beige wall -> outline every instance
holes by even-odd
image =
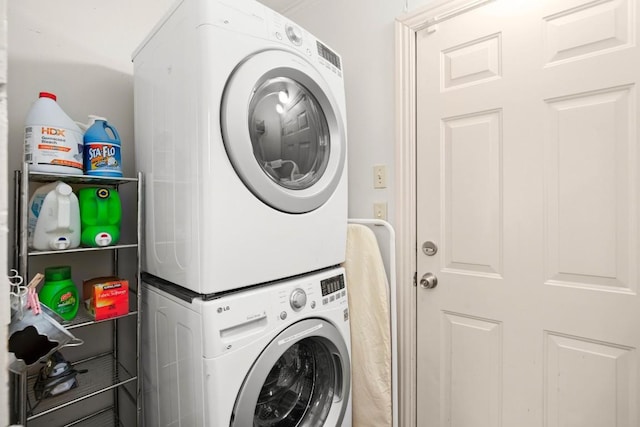
[[[6,0],[0,0],[0,176],[6,176],[7,172],[7,99],[6,95],[7,83],[6,63],[7,47],[6,20]],[[9,183],[7,179],[2,179],[0,186],[0,276],[8,271],[7,258],[8,208],[7,202]],[[3,367],[0,371],[0,425],[8,425],[8,388],[6,371]],[[0,342],[7,343],[7,330],[5,326],[9,323],[8,292],[0,292],[0,306],[6,308],[0,310]],[[5,367],[8,361],[6,352],[0,352],[0,366]]]

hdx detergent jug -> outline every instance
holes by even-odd
[[[25,133],[24,160],[29,166],[29,170],[48,173],[83,174],[83,136],[82,132],[75,122],[66,114],[58,104],[56,95],[48,92],[40,92],[39,97],[32,105],[25,119]]]
[[[28,246],[38,250],[62,250],[79,247],[81,239],[81,225],[78,199],[68,184],[60,181],[42,186],[35,191],[29,202],[27,237]]]

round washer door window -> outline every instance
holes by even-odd
[[[276,427],[305,427],[325,425],[340,425],[346,411],[350,388],[350,376],[349,355],[343,339],[335,327],[326,321],[314,319],[310,319],[294,324],[274,339],[257,360],[246,378],[236,401],[231,426]]]
[[[304,213],[319,208],[331,197],[343,173],[345,157],[345,131],[339,108],[327,84],[319,72],[304,59],[290,52],[271,50],[255,54],[240,64],[232,74],[225,89],[221,111],[221,121],[224,144],[234,169],[244,183],[254,195],[271,207],[287,213]]]

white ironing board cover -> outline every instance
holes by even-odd
[[[382,258],[375,234],[369,227],[358,224],[349,224],[348,229],[345,267],[349,298],[351,333],[352,363],[352,381],[353,427],[392,427],[391,344],[388,284]]]

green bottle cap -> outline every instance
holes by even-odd
[[[45,281],[54,281],[67,280],[71,278],[71,266],[56,266],[54,267],[49,267],[45,269]]]

